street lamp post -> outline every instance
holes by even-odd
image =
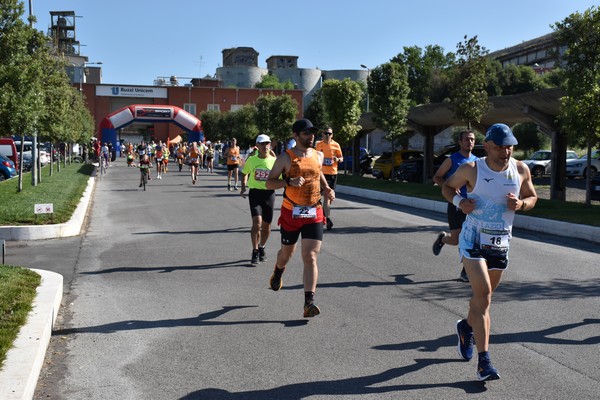
[[[368,87],[367,85],[366,102],[366,113],[369,113],[369,94]],[[368,132],[365,136],[366,140],[366,147],[368,153],[369,151],[369,135]],[[362,64],[360,66],[365,69],[367,69],[367,81],[370,74],[370,69],[366,65]]]

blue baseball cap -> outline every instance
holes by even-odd
[[[506,125],[501,123],[497,123],[489,127],[486,133],[485,141],[493,141],[496,145],[501,146],[506,146],[517,145],[518,142],[511,129]]]

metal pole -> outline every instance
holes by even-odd
[[[369,113],[370,109],[369,100],[369,95],[368,88],[367,86],[366,99],[366,113]],[[365,136],[366,140],[365,142],[366,144],[365,146],[367,150],[368,153],[369,151],[369,136],[368,132]],[[363,64],[361,64],[361,67],[367,69],[367,81],[368,83],[368,78],[370,75],[370,68]]]

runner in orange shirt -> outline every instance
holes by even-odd
[[[301,253],[304,265],[303,280],[305,294],[304,317],[313,317],[320,314],[320,309],[314,302],[318,273],[317,257],[321,247],[323,232],[323,209],[321,203],[321,191],[331,202],[335,197],[335,192],[328,185],[322,172],[323,154],[311,148],[316,130],[308,119],[302,119],[295,122],[292,128],[296,145],[279,156],[276,160],[270,172],[266,185],[267,190],[274,190],[285,188],[279,221],[281,236],[281,247],[277,254],[277,259],[273,273],[270,279],[270,286],[272,290],[277,291],[282,287],[282,275],[294,252],[298,238],[302,234],[301,247]],[[284,179],[279,178],[283,173]]]
[[[231,180],[233,174],[234,176],[234,190],[237,191],[238,189],[238,175],[240,160],[240,149],[237,145],[237,141],[234,137],[231,142],[231,146],[228,147],[224,156],[225,156],[227,161],[228,177],[228,190],[232,190],[231,187]]]
[[[337,142],[333,140],[333,132],[331,127],[327,127],[323,133],[323,140],[318,142],[314,148],[324,154],[322,170],[328,184],[331,189],[335,190],[338,170],[338,163],[343,162],[343,156],[341,148]],[[324,215],[326,219],[326,227],[328,231],[332,229],[333,223],[330,218],[331,212],[330,208],[331,202],[325,195],[323,206]]]

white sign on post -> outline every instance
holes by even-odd
[[[40,214],[53,213],[53,204],[51,203],[47,204],[35,204],[34,209],[34,213],[36,214]]]

